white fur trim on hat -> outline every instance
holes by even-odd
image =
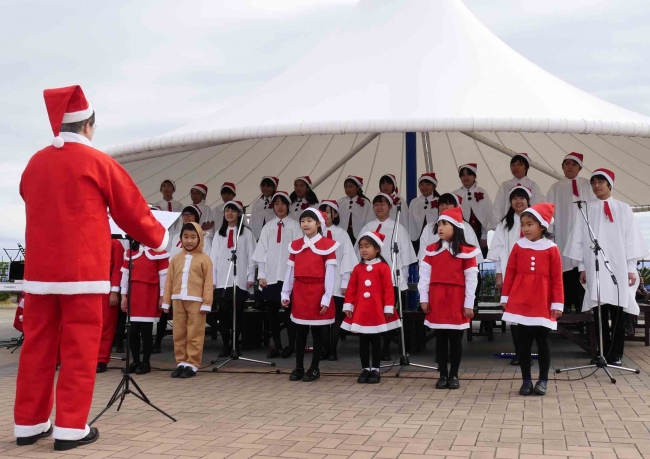
[[[384,243],[381,239],[376,236],[373,232],[367,231],[359,236],[359,239],[366,237],[372,238],[373,240],[377,242],[380,248],[383,247]]]
[[[328,206],[335,210],[338,213],[340,213],[338,204],[336,201],[332,200],[324,200],[319,203],[319,208],[325,205],[326,206]]]
[[[92,104],[88,103],[88,108],[84,110],[73,112],[66,113],[63,115],[62,124],[73,123],[83,121],[91,117],[93,112]]]
[[[301,218],[304,213],[308,211],[312,211],[316,215],[319,220],[321,224],[321,227],[325,228],[326,224],[326,222],[322,211],[313,207],[308,207],[301,212]]]
[[[440,215],[438,219],[438,222],[442,220],[448,221],[450,223],[459,228],[464,230],[464,226],[463,222],[459,222],[453,218],[447,215]]]
[[[243,212],[244,210],[243,206],[240,202],[236,201],[229,201],[224,204],[224,210],[225,212],[225,207],[230,204],[238,208],[240,212]]]
[[[551,221],[549,222],[544,219],[539,212],[532,207],[527,207],[529,208],[525,209],[523,213],[529,213],[535,216],[535,218],[539,221],[541,225],[548,229],[550,225],[554,223],[554,218],[551,218]]]
[[[387,199],[391,207],[394,206],[394,199],[389,195],[385,193],[379,192],[375,197],[381,196]],[[374,202],[374,197],[373,200]]]

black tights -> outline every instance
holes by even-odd
[[[143,353],[142,362],[149,363],[153,348],[153,322],[131,322],[131,332],[129,345],[130,345],[133,363],[140,363],[140,342],[142,339],[143,349]]]
[[[548,338],[551,329],[541,326],[534,326],[518,325],[518,332],[520,359],[520,364],[523,380],[532,380],[531,373],[531,355],[533,340],[537,343],[538,352],[539,374],[539,380],[547,381],[550,364],[550,351]]]
[[[267,316],[269,323],[271,334],[276,350],[282,350],[281,335],[281,326],[279,314],[283,308],[280,302],[265,301],[267,312]],[[285,309],[286,311],[286,320],[285,324],[288,336],[288,348],[294,349],[296,336],[295,324],[290,320],[291,311],[291,307]]]
[[[458,377],[458,373],[462,355],[462,339],[464,330],[446,329],[438,329],[435,331],[436,339],[436,355],[441,377]],[[450,363],[450,369],[447,368],[448,363]]]
[[[312,330],[313,347],[312,360],[310,368],[314,370],[318,369],[319,365],[323,339],[323,326],[312,326],[299,324],[295,324],[296,334],[296,368],[304,369],[304,357],[306,344],[310,329]]]
[[[164,337],[166,334],[168,321],[172,315],[163,311],[160,318],[159,322],[157,324],[157,329],[155,341],[156,346],[160,346]]]
[[[359,347],[362,369],[374,368],[378,369],[380,366],[382,349],[382,345],[381,341],[382,335],[380,332],[375,334],[359,334]],[[372,368],[370,365],[370,347],[372,344]]]
[[[341,324],[345,316],[343,311],[344,297],[333,296],[336,309],[335,323],[323,327],[324,343],[324,353],[330,356],[337,356],[337,348],[340,337]]]

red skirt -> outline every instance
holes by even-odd
[[[334,324],[335,320],[336,309],[332,298],[325,314],[320,315],[322,297],[325,292],[324,278],[304,277],[295,277],[292,296],[292,307],[291,318],[294,323],[305,325],[316,325],[314,326]]]
[[[160,297],[160,291],[159,284],[148,283],[136,281],[132,281],[131,288],[131,321],[136,322],[158,322],[161,315],[161,310],[158,305]]]
[[[430,309],[425,318],[425,325],[433,329],[467,329],[470,325],[470,319],[465,317],[463,313],[465,297],[465,287],[458,285],[442,283],[431,283],[429,291],[429,301]]]

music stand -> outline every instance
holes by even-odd
[[[173,421],[178,421],[173,417],[153,404],[128,372],[130,360],[131,310],[132,278],[131,273],[133,265],[133,251],[129,248],[128,276],[127,306],[125,328],[126,328],[125,369],[121,380],[106,406],[89,424],[91,426],[118,400],[120,401],[116,411],[119,411],[125,399],[126,395],[131,394]],[[178,217],[179,213],[162,212],[152,211],[155,218],[167,229]],[[129,241],[129,247],[134,240],[117,226],[113,220],[109,217],[110,221],[111,231],[113,239],[125,239]],[[130,388],[131,383],[136,391]],[[173,214],[175,216],[172,221]]]

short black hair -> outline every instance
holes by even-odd
[[[192,213],[195,217],[195,221],[198,223],[200,221],[200,217],[198,211],[192,206],[187,206],[183,208],[182,213]]]
[[[336,216],[332,218],[332,221],[334,225],[338,226],[340,223],[340,219],[339,212],[334,209],[328,204],[321,204],[323,205],[319,206],[319,210],[321,210],[324,212],[325,212],[324,208],[327,207],[329,207],[330,208],[332,212],[336,212]]]
[[[575,160],[570,158],[567,158],[562,161],[562,167],[566,161],[571,161],[577,164],[581,171],[582,169],[582,165]]]
[[[372,202],[373,206],[374,204],[379,202],[388,201],[388,204],[392,207],[394,204],[394,203],[387,200],[388,199],[384,196],[378,195],[374,197]]]
[[[191,223],[185,223],[187,224],[183,224],[180,234],[180,239],[182,239],[183,233],[186,231],[192,231],[198,233],[195,226]]]
[[[527,176],[527,173],[530,167],[529,163],[525,157],[521,155],[516,155],[511,158],[510,165],[514,164],[516,162],[520,162],[525,166],[526,174]]]
[[[465,171],[470,175],[477,177],[477,173],[472,170],[466,167],[464,167],[459,170],[459,177],[461,177],[462,176],[464,171]]]
[[[274,188],[277,188],[277,186],[274,181],[269,178],[265,178],[261,181],[260,186],[270,186]]]
[[[162,186],[166,183],[167,183],[173,187],[175,192],[175,187],[171,180],[169,180],[167,179],[162,182],[161,183],[160,187],[160,191],[162,190]]]
[[[444,193],[439,197],[438,202],[439,204],[443,204],[452,205],[456,207],[458,207],[458,202],[453,194],[449,193]]]
[[[60,132],[68,132],[78,134],[82,132],[84,128],[87,124],[94,125],[95,123],[95,112],[93,111],[92,115],[87,119],[78,122],[70,123],[65,123],[61,124],[60,128]]]
[[[612,189],[612,186],[608,178],[601,174],[595,174],[597,175],[593,175],[590,180],[590,184],[594,184],[592,183],[596,180],[594,179],[602,180],[606,181],[610,190]]]
[[[283,201],[288,207],[292,204],[291,203],[285,196],[280,194],[272,198],[272,202],[271,203],[272,205],[279,199]]]

